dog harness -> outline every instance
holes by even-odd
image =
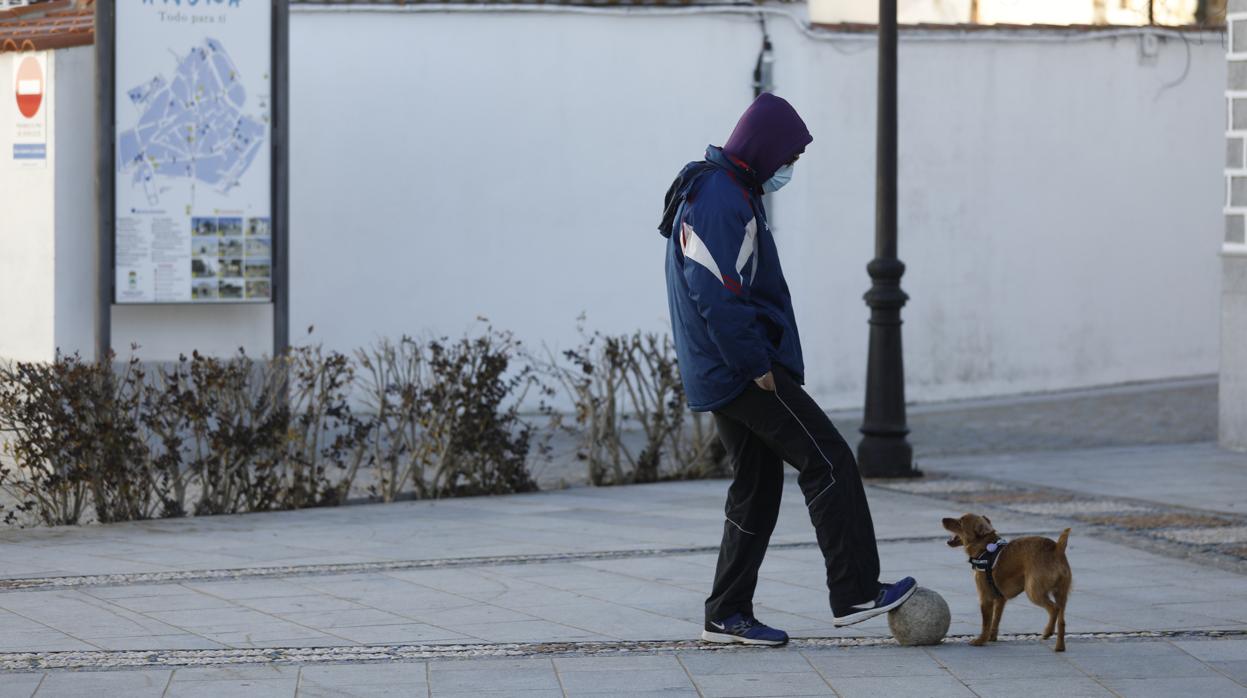
[[[1006,539],[1000,538],[996,542],[988,544],[983,552],[976,556],[969,558],[969,563],[976,572],[984,573],[990,588],[996,596],[1004,597],[994,581],[993,572],[1000,554],[1007,543]]]

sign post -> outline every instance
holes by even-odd
[[[289,188],[288,165],[289,143],[289,11],[288,0],[271,0],[273,11],[272,27],[273,73],[275,80],[273,94],[273,153],[272,180],[273,202],[272,214],[273,222],[273,356],[280,356],[289,348]]]
[[[96,361],[107,361],[111,354],[111,315],[112,301],[114,200],[113,195],[114,171],[114,62],[113,58],[115,2],[95,2],[95,9],[96,163],[96,202],[97,224],[96,249],[97,271],[95,327]]]
[[[114,3],[96,3],[100,140],[99,144],[101,289],[100,315],[109,316],[112,304],[171,304],[278,303],[274,308],[274,353],[285,349],[286,277],[280,273],[286,238],[286,40],[288,21],[286,0],[208,0],[198,3],[177,3],[158,0],[118,0]],[[100,320],[100,357],[107,355],[109,322]]]

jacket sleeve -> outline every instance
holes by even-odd
[[[683,273],[694,302],[725,362],[742,375],[751,379],[762,376],[771,369],[768,345],[757,319],[756,311],[749,299],[750,287],[756,266],[756,221],[751,210],[717,203],[707,198],[692,207],[693,211],[681,221],[679,243],[684,256]]]

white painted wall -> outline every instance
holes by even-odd
[[[78,352],[87,357],[93,357],[95,350],[94,305],[97,277],[96,257],[97,231],[94,204],[96,193],[95,183],[94,50],[89,46],[51,52],[56,65],[57,79],[55,83],[57,109],[54,120],[57,143],[54,162],[55,210],[55,346],[66,353]]]
[[[587,313],[590,327],[612,332],[668,329],[662,266],[665,241],[654,231],[665,187],[681,165],[724,139],[752,95],[749,81],[760,33],[753,17],[486,13],[324,12],[300,7],[292,19],[291,329],[296,340],[310,324],[327,346],[346,350],[386,335],[464,332],[480,314],[533,345],[574,343],[576,315]],[[1053,42],[991,34],[956,42],[906,34],[901,48],[901,256],[908,265],[905,339],[909,398],[929,400],[1059,389],[1216,372],[1224,69],[1220,38],[1185,45],[1165,39],[1156,60],[1141,62],[1137,36]],[[866,264],[872,254],[875,54],[870,40],[814,41],[783,21],[772,21],[778,91],[802,111],[815,137],[790,186],[777,195],[772,217],[802,329],[811,389],[830,408],[861,401],[867,335]],[[0,357],[49,353],[52,242],[44,231],[49,184],[15,181],[1,169]],[[188,352],[270,351],[269,307],[128,306],[113,310],[114,348],[140,343],[147,358],[164,359]],[[58,335],[73,343],[89,337],[91,290],[83,257],[62,258],[78,239],[65,232],[58,240]],[[75,222],[57,230],[92,230],[74,199],[91,190],[89,82],[79,82],[78,125],[57,120],[58,131],[76,128],[76,167],[58,176],[58,216]],[[343,50],[344,36],[367,49]]]
[[[1180,84],[1164,88],[1183,74],[1187,52],[1181,42],[1167,41],[1154,65],[1141,65],[1135,38],[1073,44],[911,43],[901,48],[900,250],[910,269],[902,284],[913,298],[904,315],[909,396],[921,400],[1046,390],[1216,372],[1217,362],[1218,241],[1221,235],[1219,180],[1224,110],[1215,92],[1225,77],[1219,42],[1191,46],[1191,71]],[[859,261],[870,257],[872,147],[868,129],[844,107],[869,100],[869,87],[842,81],[869,73],[870,54],[850,60],[823,49],[817,61],[781,61],[796,68],[789,83],[819,131],[831,136],[801,160],[805,170],[782,202],[792,212],[783,221],[793,243],[784,250],[801,264],[791,272],[811,365],[826,367],[813,376],[815,391],[839,401],[860,395],[866,329],[857,296],[866,284]]]
[[[47,109],[48,141],[48,161],[46,167],[29,168],[19,167],[13,159],[14,125],[18,116],[13,80],[14,64],[23,54],[0,53],[0,357],[24,360],[42,360],[50,357],[54,351],[54,173],[53,160],[57,147],[53,125],[56,114],[55,93],[45,88],[43,109]],[[54,60],[47,60],[46,83],[54,88],[59,79]]]
[[[292,328],[315,324],[319,337],[340,348],[403,332],[459,333],[481,314],[532,343],[569,344],[579,312],[604,331],[667,328],[662,269],[663,241],[654,231],[663,191],[679,167],[725,137],[751,96],[749,80],[760,33],[753,18],[478,14],[300,12],[292,23]],[[1155,62],[1141,65],[1137,37],[1068,42],[1002,41],[997,38],[967,42],[901,40],[901,256],[907,263],[906,355],[910,398],[927,400],[1043,390],[1210,373],[1216,370],[1224,63],[1219,39],[1192,44],[1186,77],[1187,48],[1166,39]],[[871,41],[809,41],[787,23],[772,22],[778,91],[802,111],[815,137],[790,186],[778,195],[773,219],[802,329],[811,389],[830,406],[854,404],[862,394],[867,334],[864,267],[872,254],[875,53]],[[344,36],[367,37],[367,51],[337,50]]]

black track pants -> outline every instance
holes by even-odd
[[[714,413],[716,426],[734,470],[734,479],[728,491],[724,529],[712,593],[706,602],[706,619],[717,622],[739,612],[753,614],[752,602],[758,575],[778,515],[782,493],[784,460],[798,469],[798,479],[825,563],[831,608],[854,605],[874,599],[878,589],[879,561],[873,525],[859,471],[852,450],[820,407],[783,370],[776,368],[774,375],[777,391],[770,392],[751,384],[742,395]]]

